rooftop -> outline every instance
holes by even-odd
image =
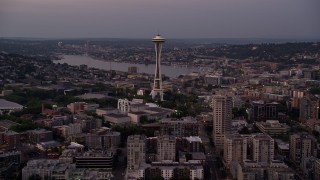
[[[45,129],[36,129],[34,130],[30,130],[29,132],[36,134],[46,133],[50,133],[53,132]]]
[[[52,148],[56,147],[61,146],[61,143],[56,141],[46,141],[48,142],[44,142],[38,143],[44,148]]]
[[[71,142],[69,146],[67,147],[70,148],[83,148],[84,146],[75,142]]]
[[[129,116],[122,114],[116,114],[113,113],[104,115],[105,116],[116,118],[120,118],[129,117]]]
[[[191,137],[186,137],[187,141],[192,142],[198,142],[202,143],[202,141],[200,137],[198,136],[189,136]]]
[[[147,113],[140,111],[136,112],[130,112],[130,114],[140,115],[147,114]]]
[[[13,126],[19,125],[21,124],[8,120],[1,120],[0,123],[0,127],[3,127],[7,129],[11,128]]]
[[[106,95],[102,94],[92,93],[88,93],[81,95],[75,97],[77,97],[83,99],[101,99],[106,98]]]
[[[0,99],[0,110],[16,109],[23,109],[23,106],[14,102],[8,101],[4,99]]]

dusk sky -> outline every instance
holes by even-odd
[[[150,38],[159,31],[166,38],[320,38],[320,0],[156,0],[36,0],[0,0],[0,37],[73,38],[100,37],[109,38]]]

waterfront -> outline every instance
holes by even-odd
[[[69,65],[76,65],[78,66],[82,64],[86,65],[90,67],[108,70],[113,70],[126,72],[128,71],[128,67],[132,66],[136,66],[138,68],[138,72],[141,73],[154,74],[155,68],[155,64],[140,64],[126,63],[116,62],[106,61],[94,59],[88,56],[80,55],[63,55],[61,60],[55,61],[55,63],[66,63]],[[200,68],[194,67],[173,66],[165,65],[161,65],[161,70],[162,74],[164,74],[169,77],[176,77],[180,75],[192,73],[190,72],[198,72]]]

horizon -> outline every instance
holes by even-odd
[[[166,40],[173,42],[177,41],[189,43],[200,44],[236,44],[240,45],[253,44],[258,44],[269,43],[273,44],[298,43],[315,43],[320,42],[320,38],[168,38],[164,37]],[[77,37],[71,38],[48,38],[26,37],[0,37],[0,40],[4,40],[25,41],[63,41],[74,40],[85,41],[89,40],[96,41],[114,41],[118,40],[125,41],[125,40],[132,41],[151,41],[152,38],[145,38],[123,37],[83,37],[75,38]]]

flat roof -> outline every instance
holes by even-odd
[[[280,149],[285,150],[289,150],[289,144],[279,144],[278,147]]]
[[[8,120],[1,120],[0,123],[0,127],[3,127],[7,129],[11,128],[13,126],[19,125],[21,124]]]
[[[20,134],[14,131],[10,130],[4,133],[7,135],[15,135]]]
[[[149,107],[144,110],[151,111],[159,113],[167,112],[171,112],[174,110],[171,110],[159,107]]]
[[[104,108],[97,108],[97,110],[103,110],[107,111],[112,110],[118,110],[115,108],[110,107],[106,107]]]
[[[77,97],[83,99],[102,99],[107,97],[107,96],[103,94],[93,93],[88,93],[81,95],[75,97]]]
[[[186,137],[186,139],[190,142],[198,142],[202,143],[202,141],[200,137],[198,136],[189,136],[191,137]]]
[[[75,142],[71,142],[69,146],[67,147],[70,148],[82,148],[85,147],[81,144]]]
[[[143,114],[148,114],[148,113],[140,111],[136,112],[130,112],[130,114],[142,115]]]
[[[160,124],[157,122],[153,123],[143,124],[142,127],[151,127],[149,128],[154,127],[160,127]]]
[[[32,130],[28,131],[31,132],[35,134],[46,133],[51,133],[53,132],[45,129],[34,129],[36,130]]]
[[[192,158],[192,159],[196,160],[200,160],[201,158],[201,160],[204,159],[205,160],[206,158],[205,154],[202,152],[191,152]]]
[[[129,117],[129,116],[122,114],[116,114],[113,113],[104,115],[105,116],[113,117],[114,118],[118,118]]]
[[[51,148],[61,146],[61,143],[57,141],[51,140],[53,141],[48,141],[39,143],[42,147],[47,148]]]

